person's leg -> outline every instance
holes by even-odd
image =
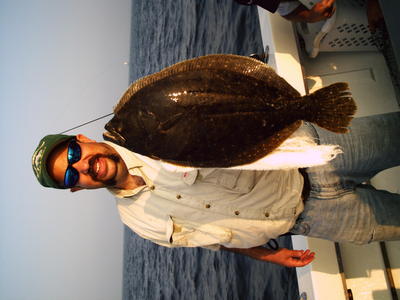
[[[400,165],[400,112],[357,118],[352,121],[349,133],[345,134],[336,134],[317,127],[315,129],[321,144],[337,144],[343,149],[343,154],[337,156],[331,163],[335,170],[336,174],[340,175],[344,181],[350,180],[359,183],[367,180],[383,170]]]
[[[299,217],[291,232],[295,234],[299,234],[341,242],[345,241],[359,244],[363,244],[379,240],[400,240],[400,195],[374,189],[371,185],[358,185],[352,189],[344,188],[340,188],[340,184],[334,185],[333,181],[331,186],[321,186],[318,192],[312,191],[310,196],[306,202],[305,209]],[[329,181],[324,181],[325,184]]]
[[[376,240],[400,239],[400,195],[377,190],[368,185],[360,184],[373,176],[380,171],[400,164],[400,113],[393,113],[362,118],[354,120],[349,133],[342,135],[332,133],[314,126],[308,127],[306,131],[319,140],[321,144],[339,144],[344,152],[327,165],[307,169],[311,187],[310,196],[306,201],[304,211],[299,217],[296,224],[290,232],[339,241],[347,241],[357,243],[365,243]]]

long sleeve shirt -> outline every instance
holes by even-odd
[[[269,240],[289,231],[294,224],[297,217],[303,210],[301,195],[303,184],[303,178],[297,169],[282,171],[252,171],[221,169],[202,169],[185,172],[172,172],[164,168],[161,162],[132,152],[110,142],[106,142],[118,152],[128,168],[130,174],[142,177],[146,184],[133,190],[108,189],[116,196],[117,205],[122,222],[140,236],[160,245],[168,247],[195,247],[199,246],[216,249],[221,245],[226,247],[249,248],[264,244]]]

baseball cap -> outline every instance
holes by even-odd
[[[63,189],[64,187],[60,186],[49,174],[47,168],[47,161],[48,157],[53,150],[59,145],[64,142],[76,137],[72,135],[53,134],[51,135],[47,135],[42,138],[33,154],[32,159],[32,167],[35,175],[40,184],[45,187],[50,187],[54,188]]]

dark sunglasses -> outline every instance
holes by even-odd
[[[67,158],[68,166],[65,173],[64,178],[64,187],[66,188],[70,188],[74,187],[77,183],[79,179],[79,173],[72,165],[77,162],[81,159],[81,148],[74,138],[73,140],[69,142],[67,150]]]

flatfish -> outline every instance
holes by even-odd
[[[168,67],[157,73],[141,78],[130,86],[114,109],[114,117],[106,124],[104,138],[125,147],[134,152],[180,166],[207,168],[223,168],[248,164],[258,160],[273,151],[299,127],[303,121],[311,122],[335,133],[345,133],[356,108],[346,83],[336,83],[318,90],[311,94],[303,96],[266,64],[252,58],[237,55],[215,54],[187,60]]]

